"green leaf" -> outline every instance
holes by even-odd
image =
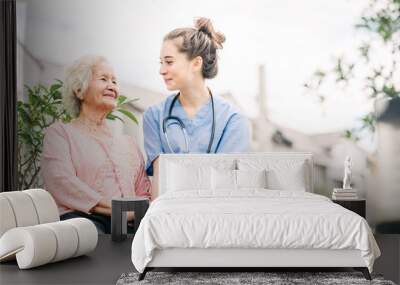
[[[357,136],[357,130],[354,129],[350,130],[349,131],[348,129],[344,131],[343,136],[344,137],[350,140],[352,140],[356,142],[360,140],[359,136]]]
[[[28,96],[28,101],[30,105],[37,105],[39,100],[39,98],[37,94],[35,93],[30,93]]]
[[[33,141],[31,137],[28,133],[22,133],[20,137],[20,139],[21,139],[26,143],[32,145],[33,143]]]
[[[123,95],[120,95],[117,99],[117,105],[118,105],[122,104],[126,99],[127,101],[127,97]]]
[[[24,108],[18,108],[18,114],[16,115],[19,115],[23,123],[24,122],[28,124],[32,123],[31,122],[31,119],[29,115]]]
[[[122,97],[126,98],[120,102],[117,102],[117,107],[121,107],[121,106],[126,104],[129,103],[134,102],[139,100],[139,98],[127,99],[127,97],[123,96]],[[118,97],[118,100],[120,97],[122,96]]]
[[[119,108],[115,111],[117,111],[123,114],[133,121],[135,123],[138,125],[139,124],[137,119],[133,113],[129,111],[124,109]]]
[[[345,130],[344,137],[349,139],[352,138],[352,132],[349,130]]]
[[[59,100],[62,99],[62,93],[60,91],[56,90],[53,92],[53,97],[55,100]]]
[[[118,119],[119,120],[124,123],[124,120],[118,116],[111,113],[107,114],[106,118],[112,120]]]
[[[400,96],[400,91],[396,90],[394,86],[392,85],[390,86],[384,85],[382,91],[385,95],[392,98]]]
[[[49,90],[51,94],[52,93],[57,92],[62,86],[62,84],[58,83],[51,85]]]

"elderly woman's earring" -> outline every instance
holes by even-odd
[[[76,97],[80,100],[82,101],[83,99],[83,95],[78,92],[80,92],[80,88],[78,91],[74,92]]]

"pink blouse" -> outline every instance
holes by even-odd
[[[58,122],[52,125],[46,130],[41,161],[41,173],[45,189],[51,193],[59,207],[60,215],[76,210],[88,213],[102,198],[145,196],[150,198],[151,185],[144,169],[144,157],[132,137],[121,134],[98,137],[88,129],[83,128],[73,122],[66,124]]]

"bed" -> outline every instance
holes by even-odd
[[[188,267],[234,267],[240,269],[259,267],[351,267],[361,270],[366,278],[370,280],[374,261],[380,254],[379,248],[365,219],[322,196],[313,193],[313,162],[311,153],[254,153],[250,154],[164,154],[160,156],[159,197],[151,204],[136,233],[132,245],[132,261],[136,269],[141,273],[138,279],[143,279],[147,271],[155,268]]]

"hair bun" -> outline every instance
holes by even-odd
[[[224,34],[215,31],[210,19],[202,17],[195,19],[195,27],[198,31],[206,34],[215,44],[217,48],[221,49],[223,48],[222,43],[226,42],[225,41],[225,37]]]

